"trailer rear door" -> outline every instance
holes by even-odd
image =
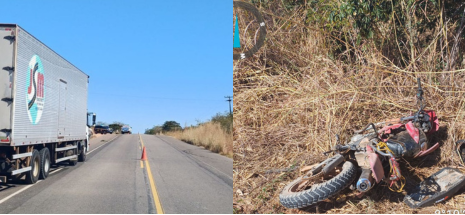
[[[10,143],[11,125],[11,117],[12,105],[13,101],[12,94],[13,81],[14,69],[15,31],[15,25],[11,26],[0,26],[0,93],[0,143]]]

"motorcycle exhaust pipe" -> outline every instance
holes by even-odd
[[[367,168],[363,168],[362,171],[361,175],[356,185],[357,190],[361,192],[365,192],[369,191],[374,183],[373,180],[372,173],[371,169]]]

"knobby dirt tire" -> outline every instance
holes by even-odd
[[[303,208],[312,205],[329,198],[335,195],[340,192],[351,184],[354,180],[357,174],[357,170],[353,163],[346,161],[343,165],[341,172],[331,179],[319,184],[315,184],[310,187],[310,189],[298,192],[294,192],[290,189],[300,182],[301,182],[302,176],[293,181],[287,185],[279,195],[280,201],[282,205],[288,208]]]

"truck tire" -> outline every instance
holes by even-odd
[[[48,177],[50,169],[50,153],[48,148],[46,147],[42,149],[41,149],[39,153],[40,155],[40,172],[39,179],[44,179]]]
[[[21,178],[26,174],[24,173],[19,173],[21,174],[14,175],[13,174],[10,178],[13,184],[14,183],[22,183]]]
[[[72,160],[69,160],[68,162],[69,166],[75,166],[77,164],[78,160],[76,159]]]
[[[82,147],[81,153],[79,154],[78,159],[79,162],[85,162],[86,158],[87,148],[85,143]]]
[[[40,168],[40,154],[38,150],[34,149],[32,153],[30,165],[31,166],[31,170],[27,172],[26,173],[26,183],[31,184],[33,184],[37,182],[39,178]]]
[[[309,189],[298,192],[293,191],[302,181],[302,176],[287,185],[279,195],[280,201],[282,205],[288,208],[303,208],[312,205],[329,198],[335,195],[351,184],[355,178],[357,174],[357,170],[353,163],[346,161],[343,166],[341,172],[330,179],[322,183],[317,184],[313,184]]]

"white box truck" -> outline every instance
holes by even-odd
[[[72,64],[16,24],[0,24],[0,177],[0,181],[6,182],[7,178],[20,179],[25,178],[27,183],[33,183],[48,176],[51,164],[67,161],[71,165],[75,165],[77,161],[85,161],[89,145],[88,135],[90,125],[95,123],[95,115],[87,112],[88,76]],[[89,115],[93,115],[93,122],[89,122]]]

